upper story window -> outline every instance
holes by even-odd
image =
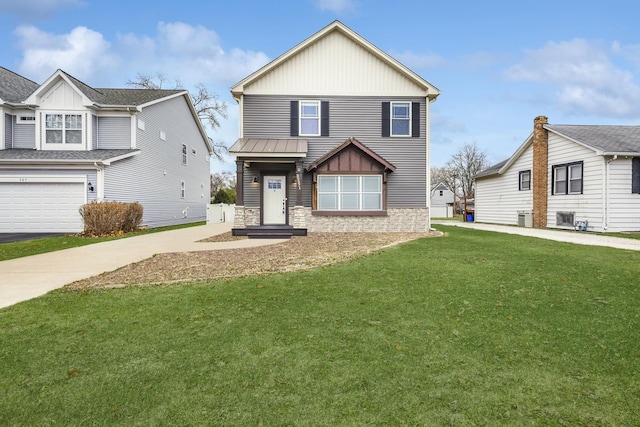
[[[531,173],[530,169],[525,171],[520,171],[519,174],[519,189],[520,191],[529,190],[531,189]]]
[[[329,102],[316,100],[291,101],[290,114],[290,136],[329,136]]]
[[[382,122],[381,124],[383,137],[420,137],[420,102],[398,101],[391,102],[382,102]]]
[[[569,164],[558,165],[552,166],[553,176],[553,195],[574,194],[582,194],[583,188],[583,162],[577,162]]]
[[[182,163],[183,165],[187,165],[187,146],[186,144],[182,144]]]
[[[45,119],[45,130],[46,138],[45,140],[47,144],[82,144],[83,140],[83,126],[82,115],[76,114],[46,114]]]
[[[411,136],[410,129],[411,131],[411,102],[391,102],[391,136]]]
[[[300,122],[299,127],[300,131],[299,135],[304,136],[320,136],[320,101],[300,101],[300,111],[299,118]]]

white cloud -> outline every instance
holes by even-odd
[[[591,43],[582,39],[575,39],[570,41],[558,42],[550,42],[541,49],[527,50],[524,60],[508,69],[505,76],[514,81],[530,81],[544,84],[555,88],[555,102],[563,109],[570,113],[625,117],[639,114],[640,98],[640,88],[636,82],[632,73],[617,66],[610,57],[612,52],[600,43]]]
[[[18,16],[22,18],[33,19],[40,19],[48,17],[64,9],[81,7],[85,5],[85,2],[80,0],[0,0],[0,9],[3,13]]]
[[[338,14],[346,12],[350,12],[356,10],[356,5],[353,0],[316,0],[316,5],[319,9],[324,10],[328,10]]]
[[[42,81],[51,75],[58,67],[80,79],[93,78],[104,70],[108,70],[114,68],[118,61],[116,55],[110,50],[110,43],[104,40],[102,35],[85,27],[77,27],[67,34],[59,35],[44,32],[33,26],[21,26],[16,29],[15,33],[20,40],[20,44],[23,49],[23,58],[20,68],[20,72],[37,81]]]

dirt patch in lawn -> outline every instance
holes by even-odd
[[[67,285],[66,289],[85,289],[123,286],[137,284],[153,284],[225,278],[259,274],[276,273],[327,265],[363,256],[386,247],[419,238],[441,236],[439,232],[430,233],[311,233],[305,237],[294,237],[276,244],[251,248],[159,254],[137,263],[130,264],[114,271],[105,273]],[[207,242],[223,242],[247,238],[231,236],[230,232],[203,240]]]

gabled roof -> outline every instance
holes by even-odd
[[[38,84],[28,79],[2,67],[0,67],[0,103],[9,103],[16,104],[21,102],[39,87]]]
[[[594,151],[598,155],[621,155],[640,156],[640,126],[598,125],[560,125],[544,124],[543,127],[549,131]],[[488,177],[503,174],[533,142],[533,135],[531,134],[511,157],[486,169],[475,175],[475,179]]]
[[[440,190],[449,190],[450,192],[449,188],[443,183],[441,182],[437,184],[432,186],[431,190],[433,191]]]
[[[240,95],[244,92],[245,87],[267,74],[280,65],[334,31],[340,32],[353,41],[371,53],[379,59],[412,81],[417,85],[425,89],[430,99],[435,99],[441,91],[414,72],[343,24],[342,22],[336,20],[294,47],[231,87],[231,92],[235,99],[239,99]]]
[[[45,150],[23,149],[6,149],[0,151],[0,164],[4,163],[55,164],[65,163],[82,164],[88,164],[99,163],[107,165],[115,161],[136,155],[141,151],[137,149],[114,149],[102,150],[80,151],[59,151]]]
[[[306,171],[311,171],[317,168],[321,165],[340,153],[350,147],[354,147],[373,160],[381,165],[385,171],[393,172],[396,168],[395,166],[387,161],[372,150],[353,137],[350,137],[341,144],[324,155],[306,167]]]
[[[548,130],[594,150],[598,155],[636,155],[640,154],[640,126],[595,125],[552,125],[548,124],[543,127]]]

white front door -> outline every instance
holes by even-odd
[[[263,176],[263,224],[267,225],[286,224],[287,199],[286,198],[286,176]]]

